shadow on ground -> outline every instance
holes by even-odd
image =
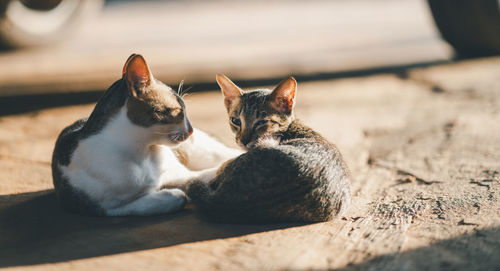
[[[500,228],[495,228],[480,230],[475,230],[473,234],[468,234],[434,243],[428,246],[409,251],[376,257],[365,261],[359,264],[350,265],[339,270],[347,271],[362,270],[466,270],[500,270]]]
[[[186,243],[232,237],[301,225],[232,225],[207,223],[198,219],[191,208],[174,214],[148,217],[92,217],[76,215],[64,212],[58,207],[55,195],[51,190],[37,192],[0,196],[0,267],[22,266],[66,261],[169,246]],[[500,227],[482,230],[476,230],[471,234],[463,235],[452,239],[441,241],[419,249],[372,258],[359,264],[350,265],[340,270],[500,270]]]
[[[174,214],[145,217],[92,217],[76,215],[62,211],[57,204],[56,196],[52,190],[38,192],[0,196],[0,267],[19,266],[58,262],[162,247],[166,247],[185,243],[231,237],[300,225],[237,225],[215,224],[202,221],[196,216],[191,208]]]

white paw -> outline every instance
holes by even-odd
[[[179,209],[183,207],[186,203],[187,201],[187,196],[182,190],[175,188],[171,189],[167,189],[160,191],[165,195],[166,199],[166,203],[167,209],[171,210],[170,211]]]
[[[174,197],[179,197],[177,198],[186,197],[186,194],[181,190],[177,188],[171,188],[173,189],[169,189],[161,190],[165,193],[173,196]]]

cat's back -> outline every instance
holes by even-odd
[[[63,182],[68,182],[63,179],[61,168],[63,166],[67,166],[70,164],[71,156],[77,147],[79,139],[79,135],[87,120],[87,118],[83,118],[78,120],[72,124],[63,129],[59,135],[56,141],[52,157],[52,167],[53,181],[55,189],[58,195],[62,189]]]
[[[69,164],[71,155],[77,147],[81,131],[87,122],[87,118],[82,118],[62,130],[57,139],[54,150],[52,160],[53,160],[52,167],[59,165],[67,166]]]
[[[320,141],[301,138],[284,141],[277,145],[267,144],[253,148],[230,163],[226,167],[211,185],[212,193],[209,200],[203,204],[198,204],[200,209],[211,219],[218,221],[243,222],[296,221],[324,221],[329,220],[345,211],[350,201],[350,175],[340,154],[333,145],[325,141]],[[196,202],[200,195],[194,188],[190,191],[190,196]]]
[[[318,216],[328,217],[328,215],[333,213],[342,214],[347,208],[350,201],[351,193],[350,189],[351,179],[351,174],[340,152],[335,145],[320,137],[311,139],[295,139],[285,142],[277,147],[288,156],[293,158],[299,179],[304,178],[306,183],[311,187],[310,194],[318,204],[324,207],[324,213]]]
[[[68,180],[63,174],[61,167],[65,167],[69,165],[71,161],[71,157],[78,145],[82,131],[87,121],[86,117],[75,122],[71,125],[62,130],[56,142],[52,158],[52,168],[53,182],[58,200],[61,206],[66,210],[74,212],[98,215],[103,214],[102,209],[85,194],[71,186],[68,181]]]
[[[79,141],[79,136],[81,132],[87,121],[87,118],[83,118],[78,120],[72,124],[63,129],[59,135],[56,141],[52,157],[52,168],[53,180],[55,188],[57,194],[61,189],[63,180],[61,168],[69,165],[71,161],[71,157],[78,145]]]
[[[276,149],[297,160],[297,162],[305,165],[306,166],[316,167],[329,166],[333,163],[344,166],[343,158],[342,157],[336,146],[324,140],[319,140],[307,138],[298,138],[296,139],[286,140],[279,145],[275,146]]]
[[[245,154],[241,156],[242,162],[250,168],[260,165],[271,168],[273,172],[277,173],[276,169],[284,170],[288,168],[291,174],[303,176],[317,177],[330,171],[336,171],[338,176],[327,176],[331,179],[343,177],[349,177],[350,174],[342,156],[335,145],[321,138],[296,138],[285,140],[280,143],[264,143],[250,150]]]

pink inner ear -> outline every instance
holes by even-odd
[[[230,99],[231,100],[242,95],[241,89],[228,78],[224,75],[218,74],[216,76],[216,80],[220,87],[223,94],[226,99]]]
[[[127,78],[128,76],[130,80],[132,80],[136,82],[146,83],[148,82],[150,78],[149,71],[147,65],[144,60],[140,57],[135,57],[129,64],[127,70]]]
[[[149,81],[149,73],[146,74],[143,70],[139,71],[133,70],[135,71],[130,71],[128,77],[136,84],[147,84]]]
[[[293,109],[295,94],[296,87],[296,83],[295,78],[291,77],[286,79],[279,84],[273,91],[273,100],[272,104],[275,108],[281,112],[286,113],[290,113]]]
[[[127,61],[126,66],[126,70],[125,75],[129,85],[131,93],[136,97],[141,95],[146,89],[145,87],[149,85],[151,81],[151,76],[147,65],[144,59],[141,55],[132,55]]]
[[[275,106],[279,111],[280,111],[284,113],[288,113],[292,111],[293,105],[293,97],[291,96],[285,96],[283,97],[276,97],[275,102],[274,100]]]
[[[133,55],[130,55],[128,59],[126,61],[122,70],[122,76],[125,76],[127,72],[127,69],[131,60],[135,58],[138,55],[134,54],[131,54]]]

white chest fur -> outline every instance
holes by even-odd
[[[158,161],[157,157],[164,159],[173,157],[172,151],[168,148],[160,149],[168,154],[156,154],[150,152],[145,144],[148,140],[147,129],[132,124],[126,116],[126,112],[123,108],[106,126],[103,130],[98,133],[80,141],[72,156],[69,166],[61,168],[64,175],[72,186],[77,188],[89,195],[91,199],[98,201],[103,208],[113,208],[141,195],[158,186],[158,181],[162,169],[167,170],[161,164],[168,164],[168,161]]]
[[[223,162],[240,154],[242,152],[227,147],[202,132],[198,130],[185,142],[178,147],[187,158],[187,165],[181,164],[172,149],[167,146],[152,144],[152,135],[148,128],[135,125],[127,118],[125,108],[112,118],[100,132],[80,141],[71,158],[70,164],[59,168],[71,186],[88,195],[90,199],[96,202],[111,215],[122,215],[135,214],[143,215],[166,212],[181,208],[185,201],[184,193],[176,189],[158,192],[160,187],[172,183],[181,185],[186,182],[200,176],[203,171],[195,171],[219,166]]]

